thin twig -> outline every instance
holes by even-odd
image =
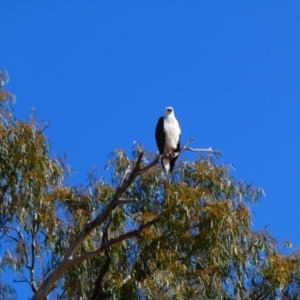
[[[195,148],[187,147],[189,143],[195,140],[196,139],[192,138],[188,140],[180,150],[180,151],[176,153],[174,153],[178,155],[185,151],[198,152],[208,152],[213,153],[218,156],[219,155],[221,155],[220,151],[216,150],[213,150],[212,147],[206,148]]]
[[[134,199],[120,199],[116,201],[119,203],[117,204],[123,205],[132,203],[136,203],[138,201]]]
[[[28,283],[30,284],[27,278],[23,277],[23,279],[18,279],[20,280],[14,279],[13,282],[16,283],[25,283],[23,282]]]

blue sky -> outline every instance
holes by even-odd
[[[85,183],[86,173],[95,165],[104,174],[104,166],[110,152],[119,146],[130,152],[133,141],[138,140],[150,150],[156,151],[154,131],[158,117],[162,115],[166,106],[173,106],[181,125],[183,142],[193,136],[197,140],[190,146],[202,148],[211,146],[222,151],[223,157],[220,163],[233,163],[236,169],[233,175],[263,188],[267,194],[261,203],[253,208],[253,225],[256,230],[264,226],[280,241],[288,238],[296,247],[300,247],[300,238],[298,231],[300,224],[299,184],[300,74],[300,1],[94,1],[2,1],[1,6],[1,32],[0,67],[6,68],[11,78],[7,88],[17,96],[15,115],[22,119],[28,119],[32,108],[36,109],[40,120],[51,120],[51,125],[46,132],[51,141],[52,153],[61,154],[67,152],[69,162],[77,174],[74,183]]]

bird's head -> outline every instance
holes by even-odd
[[[166,107],[165,112],[165,117],[169,116],[174,115],[174,111],[172,107]]]

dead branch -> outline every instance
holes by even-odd
[[[178,152],[171,153],[172,157],[176,157],[178,156],[185,151],[198,152],[207,152],[212,153],[217,156],[221,156],[221,152],[217,150],[213,150],[212,147],[206,148],[194,148],[188,147],[188,144],[195,140],[196,139],[192,138],[188,140]],[[163,158],[170,158],[170,154],[159,154],[153,162],[157,160],[156,159],[159,161]]]
[[[207,148],[193,148],[187,147],[189,143],[195,140],[196,139],[192,138],[188,140],[180,150],[179,152],[175,153],[176,156],[180,156],[178,155],[185,151],[198,152],[208,152],[212,153],[217,156],[220,156],[221,154],[221,152],[217,150],[213,150],[211,147]]]

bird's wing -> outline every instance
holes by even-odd
[[[173,151],[178,152],[180,151],[180,139],[181,135],[180,134],[178,141],[176,149]]]
[[[179,131],[179,136],[177,145],[176,149],[174,149],[175,152],[179,152],[180,150],[180,145],[181,131],[180,125],[178,121],[177,120]]]
[[[162,117],[160,117],[156,126],[155,134],[156,142],[158,149],[161,154],[164,153],[165,139],[164,122],[164,118]]]

